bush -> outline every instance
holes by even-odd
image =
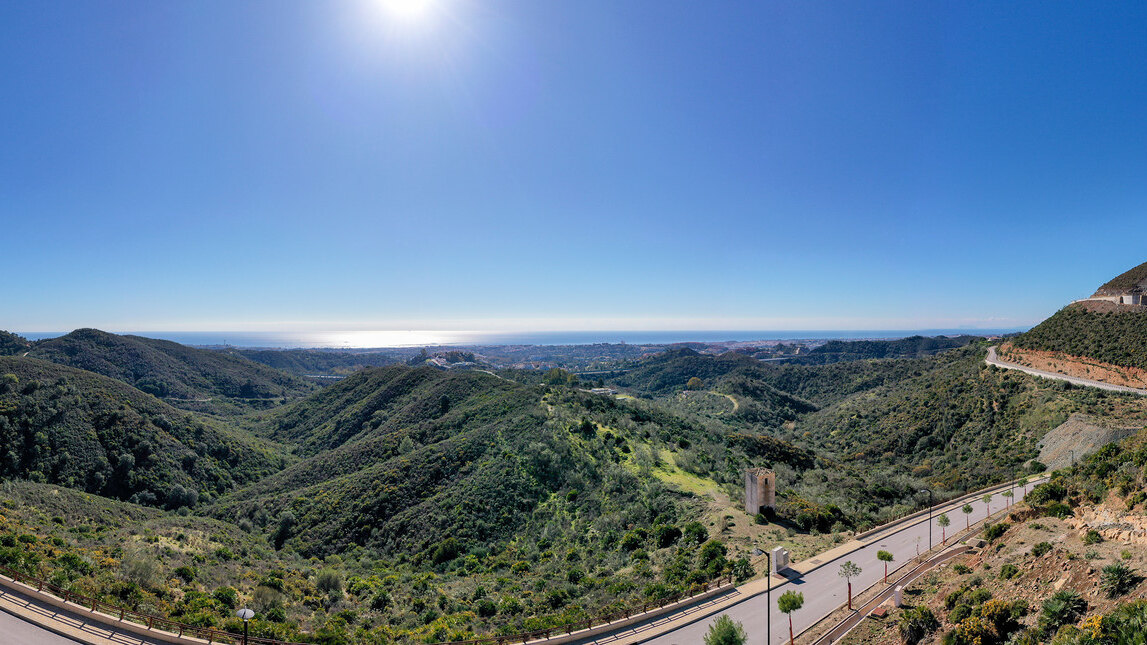
[[[1086,545],[1091,545],[1098,544],[1104,540],[1097,530],[1093,529],[1089,529],[1083,537],[1083,543]]]
[[[984,530],[984,538],[990,542],[993,542],[1002,536],[1003,536],[1010,526],[1010,524],[1003,522],[986,526]]]
[[[956,624],[959,624],[972,615],[973,609],[969,604],[959,604],[953,608],[948,617],[949,622]]]
[[[1038,558],[1046,554],[1052,550],[1052,546],[1049,542],[1043,541],[1045,542],[1040,542],[1034,545],[1031,550],[1032,555]]]
[[[667,548],[677,542],[682,536],[681,530],[675,526],[671,525],[661,525],[655,528],[655,534],[658,548]]]
[[[738,582],[742,582],[752,578],[755,572],[748,558],[742,557],[734,563],[732,572]]]
[[[971,573],[972,569],[962,563],[958,563],[953,566],[953,571],[960,575]]]
[[[1087,603],[1079,593],[1071,590],[1060,590],[1044,601],[1039,621],[1040,630],[1045,634],[1052,635],[1063,625],[1076,623],[1087,610]]]
[[[1047,482],[1033,487],[1031,491],[1025,496],[1025,501],[1032,505],[1037,505],[1052,501],[1061,501],[1066,497],[1067,491],[1065,487],[1059,482]]]
[[[182,566],[174,569],[174,575],[184,581],[184,583],[189,583],[193,581],[197,574],[195,567],[189,566]]]
[[[215,600],[220,604],[229,609],[234,609],[238,603],[238,594],[235,589],[229,586],[223,586],[215,590],[212,595]]]
[[[1055,517],[1061,519],[1072,516],[1074,514],[1071,507],[1061,502],[1055,501],[1047,504],[1043,509],[1043,515],[1050,517]]]
[[[1116,598],[1125,594],[1136,584],[1136,577],[1133,571],[1124,562],[1117,562],[1103,568],[1102,570],[1100,586],[1105,592],[1109,598]]]
[[[1000,570],[999,577],[1005,580],[1013,578],[1020,574],[1020,570],[1016,565],[1009,563],[1002,565]]]
[[[476,612],[480,618],[488,618],[497,614],[497,606],[491,599],[481,599],[476,606]]]
[[[915,645],[940,627],[940,623],[928,606],[919,606],[903,612],[898,623],[898,630],[902,641],[908,645]]]
[[[332,569],[324,569],[318,573],[315,584],[318,590],[329,595],[341,593],[343,586],[343,579],[341,573]]]

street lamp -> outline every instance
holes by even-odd
[[[767,606],[766,617],[766,645],[771,645],[771,612],[772,608],[771,601],[771,553],[766,550],[766,602]]]
[[[929,496],[928,516],[929,518],[928,522],[929,534],[929,553],[932,548],[932,517],[933,495],[932,491],[929,489],[921,489],[920,493],[927,492]]]
[[[248,622],[255,614],[251,609],[243,607],[236,612],[236,616],[242,619],[244,626],[243,645],[247,645],[248,641]]]

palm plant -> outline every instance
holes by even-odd
[[[1078,592],[1071,590],[1060,590],[1043,602],[1041,615],[1039,619],[1039,627],[1044,634],[1049,636],[1055,634],[1062,625],[1076,623],[1087,610],[1087,602]]]
[[[1122,562],[1116,562],[1102,569],[1100,586],[1105,591],[1109,598],[1116,598],[1128,592],[1136,584],[1136,576],[1132,569]]]

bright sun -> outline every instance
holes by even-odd
[[[386,11],[395,18],[404,22],[413,23],[423,22],[431,12],[435,3],[435,0],[379,0]]]

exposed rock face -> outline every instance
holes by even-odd
[[[1081,516],[1066,519],[1065,523],[1081,532],[1089,530],[1096,530],[1105,540],[1121,542],[1127,544],[1147,545],[1147,516],[1133,514],[1112,509],[1105,506],[1101,506],[1084,512]]]
[[[1109,443],[1123,439],[1136,433],[1140,429],[1136,426],[1116,427],[1107,427],[1096,424],[1086,415],[1075,413],[1070,416],[1067,421],[1047,433],[1039,442],[1040,451],[1038,460],[1052,470],[1069,467],[1073,450],[1076,461]]]

